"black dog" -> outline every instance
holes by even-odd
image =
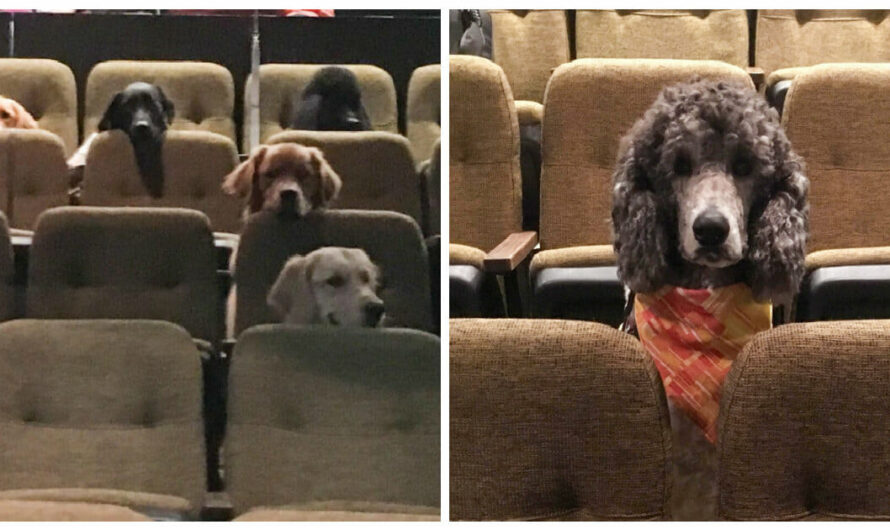
[[[143,82],[136,82],[129,85],[122,91],[116,94],[98,125],[98,131],[104,131],[117,129],[124,131],[131,141],[142,181],[151,196],[157,198],[163,195],[163,170],[161,156],[161,148],[165,132],[173,120],[175,111],[173,103],[167,98],[161,88],[155,85]]]
[[[372,129],[369,117],[361,101],[361,93],[356,76],[349,69],[330,65],[319,70],[313,77],[294,106],[297,110],[290,125],[294,129],[328,131],[366,131]]]

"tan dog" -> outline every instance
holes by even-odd
[[[12,99],[0,96],[0,129],[12,128],[35,129],[39,128],[38,124],[30,113],[19,103]]]
[[[224,178],[223,189],[226,193],[246,199],[246,215],[262,210],[269,210],[284,214],[302,216],[312,210],[325,207],[335,199],[341,187],[341,179],[327,162],[320,149],[292,143],[259,146],[250,157]]]
[[[377,294],[379,279],[379,271],[363,250],[355,248],[323,247],[303,256],[293,256],[286,262],[268,295],[267,302],[285,324],[325,324],[337,326],[366,327],[377,327],[383,320],[384,304]]]

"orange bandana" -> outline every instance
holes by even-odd
[[[772,304],[754,302],[750,287],[741,283],[716,289],[687,289],[668,286],[649,294],[636,293],[634,310],[638,332],[642,343],[652,356],[662,379],[667,396],[699,426],[713,444],[717,440],[716,426],[722,385],[734,359],[745,344],[757,333],[771,328]]]

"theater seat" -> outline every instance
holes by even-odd
[[[236,514],[247,520],[437,520],[440,496],[440,342],[435,336],[413,330],[397,329],[376,330],[314,326],[263,325],[245,331],[239,339],[232,361],[230,384],[230,409],[226,453],[228,489]]]
[[[205,490],[200,356],[187,332],[179,326],[159,321],[106,320],[19,320],[0,324],[0,452],[0,500],[74,502],[122,505],[141,512],[154,510],[172,517],[195,517],[200,508]]]
[[[440,95],[441,73],[441,64],[432,64],[416,68],[409,79],[406,109],[406,135],[410,142],[416,163],[422,162],[431,158],[435,146],[439,141],[441,134],[441,100]]]
[[[653,102],[665,86],[687,81],[696,75],[708,79],[719,79],[754,87],[750,77],[743,69],[718,61],[651,59],[580,59],[558,68],[551,78],[545,101],[543,159],[541,182],[540,250],[530,263],[534,316],[549,318],[592,319],[617,326],[623,320],[624,294],[617,276],[616,258],[612,250],[612,233],[610,219],[612,196],[612,177],[617,159],[620,140]]]
[[[0,521],[18,521],[22,522],[55,521],[152,521],[149,517],[125,507],[112,505],[71,502],[0,500]]]
[[[13,250],[10,239],[10,233],[6,217],[1,211],[0,214],[0,322],[12,319],[20,316],[19,303],[18,304],[20,295],[15,284],[15,267],[13,254]]]
[[[719,463],[719,517],[731,520],[890,520],[890,438],[890,404],[885,395],[890,373],[890,321],[851,321],[784,325],[756,336],[738,356],[729,374],[721,404],[718,447]]]
[[[450,323],[450,520],[645,520],[669,518],[671,436],[667,405],[660,378],[651,359],[635,338],[597,323],[549,320],[457,319]]]
[[[39,215],[46,209],[68,204],[68,178],[64,144],[58,135],[42,130],[7,129],[0,132],[0,153],[4,158],[4,163],[0,164],[0,204],[5,212],[12,227],[25,230],[32,230]]]
[[[236,233],[240,231],[243,207],[240,199],[226,194],[221,189],[223,178],[239,163],[235,143],[221,135],[200,131],[183,131],[169,130],[165,136],[161,155],[164,172],[163,197],[151,198],[142,182],[131,143],[126,135],[119,131],[109,131],[98,136],[91,146],[84,170],[81,197],[81,204],[95,206],[139,206],[188,208],[200,211],[207,215],[214,231]]]

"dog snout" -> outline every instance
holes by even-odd
[[[693,223],[693,231],[696,241],[701,245],[705,247],[715,247],[721,245],[726,239],[730,230],[729,220],[722,214],[714,208],[708,208],[696,217]]]
[[[151,132],[151,128],[150,123],[146,120],[141,120],[135,122],[132,129],[135,136],[145,137],[149,136]]]
[[[385,306],[383,302],[379,300],[367,302],[364,306],[365,324],[370,327],[376,327],[380,322],[385,310]]]

